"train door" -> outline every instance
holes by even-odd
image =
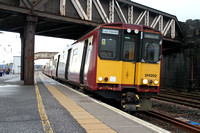
[[[71,54],[71,49],[69,49],[68,52],[66,63],[65,74],[65,79],[69,80],[68,79],[68,73],[69,65]]]
[[[80,83],[83,84],[84,84],[84,73],[85,63],[87,51],[88,45],[88,38],[86,41],[85,39],[83,53],[82,58],[80,72]]]
[[[58,77],[58,70],[60,59],[60,55],[58,55],[58,59],[56,69],[56,77]]]
[[[124,34],[124,39],[122,40],[124,40],[122,56],[123,63],[122,64],[122,84],[132,85],[135,84],[135,77],[136,61],[136,48],[138,41],[137,36],[126,34]]]

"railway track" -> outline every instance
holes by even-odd
[[[153,97],[153,98],[165,101],[172,102],[174,103],[183,105],[191,107],[200,109],[200,99],[199,95],[181,94],[173,92],[161,92],[161,93]]]
[[[148,116],[152,116],[167,122],[173,125],[174,125],[179,128],[192,133],[200,133],[200,127],[195,125],[193,125],[189,123],[182,121],[166,115],[164,114],[153,111],[145,111],[144,113],[148,115]]]
[[[200,95],[192,94],[185,93],[181,92],[175,92],[165,91],[161,91],[161,94],[166,94],[176,96],[187,98],[195,100],[199,100],[200,102]]]

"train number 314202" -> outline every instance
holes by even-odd
[[[158,74],[145,74],[145,77],[155,77],[156,79],[157,75]]]

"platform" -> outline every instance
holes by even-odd
[[[49,132],[82,133],[86,132],[91,133],[156,133],[158,132],[163,133],[169,133],[167,131],[124,112],[102,102],[96,100],[92,98],[58,82],[44,75],[40,72],[35,72],[35,86],[25,86],[22,81],[20,81],[19,75],[6,75],[0,78],[0,132],[6,133],[9,132]]]

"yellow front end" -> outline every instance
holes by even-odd
[[[142,63],[140,62],[136,63],[136,69],[135,67],[135,63],[131,62],[127,62],[110,60],[101,60],[98,56],[97,65],[97,74],[96,83],[101,84],[111,84],[129,86],[134,86],[132,85],[141,86],[159,86],[160,80],[160,63],[156,64]],[[147,82],[144,81],[147,80]],[[135,73],[136,70],[136,75]]]
[[[135,66],[135,63],[131,62],[116,61],[112,60],[101,60],[98,56],[97,63],[97,74],[96,83],[99,84],[112,85],[112,84],[117,86],[118,85],[126,85],[130,86],[134,85]],[[119,90],[121,88],[115,88],[109,87],[109,89],[115,90]]]
[[[136,65],[136,80],[135,85],[150,86],[157,86],[155,87],[159,86],[160,80],[160,63],[156,64],[144,63],[138,62]],[[148,91],[147,89],[146,91]]]
[[[122,65],[122,61],[106,60],[101,60],[98,56],[97,63],[97,74],[96,83],[111,84],[120,84],[121,82],[121,75]],[[105,79],[108,78],[107,80]]]

